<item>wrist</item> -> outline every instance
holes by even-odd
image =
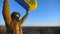
[[[28,10],[26,10],[26,14],[28,14]]]
[[[3,1],[7,1],[9,0],[5,0]]]

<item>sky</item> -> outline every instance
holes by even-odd
[[[23,26],[60,26],[60,0],[37,0],[38,4],[38,5],[36,10],[30,10],[28,16],[28,17],[22,25]],[[19,12],[21,14],[21,18],[26,14],[26,12],[25,14],[26,10],[14,0],[8,0],[10,7],[10,14],[15,11]],[[0,25],[5,25],[4,19],[3,18],[2,13],[3,1],[5,0],[0,0]]]

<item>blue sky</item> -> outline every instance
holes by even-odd
[[[59,23],[60,25],[60,0],[37,0],[38,4],[38,6],[36,10],[33,10],[29,11],[29,16],[28,17],[22,26],[60,26]],[[18,4],[18,3],[13,0],[8,0],[9,2],[10,7],[10,11],[11,13],[15,11],[20,12],[21,16],[21,19],[25,14],[25,9]],[[5,23],[3,19],[2,13],[3,1],[4,0],[0,0],[0,25],[5,25]]]

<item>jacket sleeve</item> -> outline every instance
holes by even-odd
[[[3,7],[2,11],[3,17],[5,21],[6,24],[10,25],[11,19],[10,10],[8,2],[8,0],[4,0],[3,5]]]
[[[20,25],[22,25],[27,18],[28,16],[28,14],[26,14],[20,21]]]

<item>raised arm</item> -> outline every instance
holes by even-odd
[[[24,16],[20,21],[20,25],[22,25],[28,16],[28,10],[26,10],[26,15],[24,15]]]
[[[4,0],[3,7],[2,13],[6,24],[10,25],[11,19],[10,10],[8,2],[8,0]]]

